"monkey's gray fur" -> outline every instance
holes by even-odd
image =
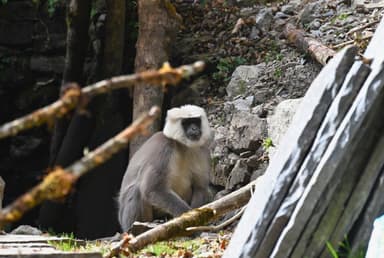
[[[174,217],[192,208],[198,207],[210,200],[209,187],[210,153],[208,147],[208,143],[211,137],[211,133],[206,114],[202,108],[192,105],[188,105],[168,110],[165,127],[162,132],[158,132],[148,139],[134,155],[130,161],[122,182],[118,200],[119,204],[119,221],[124,231],[129,231],[134,221],[151,221],[156,218],[158,211],[166,212]],[[192,121],[191,126],[186,125],[185,121]],[[196,127],[200,120],[200,128]],[[193,121],[198,121],[195,125]]]

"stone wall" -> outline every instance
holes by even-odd
[[[1,124],[28,113],[53,101],[57,98],[64,64],[66,31],[65,16],[65,7],[57,5],[48,12],[47,1],[43,4],[26,1],[13,0],[0,5],[0,120]],[[49,148],[50,130],[46,125],[23,133],[17,136],[0,141],[0,174],[6,182],[5,194],[3,204],[4,206],[34,185],[42,176],[47,166]],[[33,212],[25,217],[21,223],[34,224]]]

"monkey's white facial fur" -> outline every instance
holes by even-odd
[[[170,138],[179,142],[189,147],[198,147],[203,145],[210,139],[211,133],[207,117],[205,112],[203,108],[193,105],[185,105],[178,108],[173,108],[167,111],[166,123],[163,132],[166,137]],[[183,122],[196,119],[201,121],[200,126],[201,134],[192,137],[187,135],[184,127]]]

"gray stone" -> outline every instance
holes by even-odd
[[[41,235],[44,233],[38,229],[34,227],[27,225],[20,225],[15,229],[11,231],[11,234],[22,235]]]
[[[314,3],[310,3],[305,5],[304,9],[299,13],[299,19],[300,23],[304,25],[309,23],[313,21],[316,17],[316,14],[320,8],[320,7],[319,3],[315,2]]]
[[[213,150],[213,156],[216,157],[221,157],[227,153],[226,148],[226,141],[228,137],[228,130],[227,128],[223,126],[220,126],[215,129],[213,144],[212,148]]]
[[[254,40],[258,40],[260,39],[262,35],[260,34],[262,34],[260,29],[258,27],[254,26],[253,26],[251,30],[250,37],[249,35],[250,39]]]
[[[285,13],[281,12],[277,12],[275,15],[275,18],[278,19],[286,19],[290,17],[290,16]]]
[[[251,168],[257,168],[259,166],[260,162],[260,157],[257,155],[254,155],[250,156],[247,160],[247,166]]]
[[[255,21],[256,19],[256,26],[264,32],[268,32],[270,30],[273,19],[272,11],[268,8],[267,8],[260,10],[260,11],[257,15]]]
[[[309,28],[312,30],[318,30],[321,26],[321,22],[317,19],[314,20],[309,23]]]
[[[260,147],[260,143],[263,138],[265,138],[267,129],[266,120],[262,119],[255,115],[249,112],[242,111],[238,111],[233,114],[230,126],[228,137],[228,146],[233,152],[240,153],[247,150],[256,150]]]
[[[283,6],[282,5],[281,10],[282,12],[289,15],[293,15],[294,14],[296,10],[296,6],[292,4],[287,4]]]
[[[261,176],[264,175],[265,172],[268,166],[269,165],[265,162],[260,163],[259,161],[258,167],[257,169],[253,171],[251,176],[250,181],[254,181],[255,180]]]
[[[238,159],[236,163],[231,172],[226,184],[226,189],[230,189],[232,190],[244,185],[249,182],[250,176],[247,165],[246,164],[246,160],[244,159]]]
[[[252,107],[251,113],[256,115],[261,118],[266,118],[268,113],[268,111],[265,107],[264,109],[264,105],[259,105],[257,106],[253,108]]]
[[[245,98],[238,98],[232,101],[231,104],[233,104],[234,108],[234,110],[241,111],[250,111],[250,110],[254,103],[254,96],[249,96]]]
[[[298,99],[291,99],[285,100],[280,103],[276,106],[273,114],[267,117],[268,138],[271,138],[273,143],[275,147],[269,147],[268,151],[271,157],[278,147],[281,139],[285,133],[286,133],[294,115],[298,107],[302,100],[302,98]]]
[[[248,86],[253,85],[253,84],[257,79],[262,70],[265,69],[265,63],[261,63],[257,65],[248,66],[244,65],[237,67],[233,73],[230,81],[226,89],[228,97],[231,99],[239,95],[243,95],[245,94],[248,87]]]

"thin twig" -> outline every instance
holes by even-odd
[[[222,223],[218,225],[212,226],[202,226],[192,227],[186,228],[186,231],[193,232],[209,231],[214,232],[218,231],[222,229],[231,224],[239,218],[241,217],[246,207],[246,205],[242,207],[239,212],[238,212],[233,216],[227,220]]]
[[[110,158],[116,153],[127,146],[130,140],[138,134],[145,134],[148,126],[152,123],[159,114],[161,110],[157,107],[152,107],[149,112],[141,116],[136,120],[127,128],[114,137],[103,144],[93,151],[84,156],[83,158],[64,169],[58,167],[46,176],[42,182],[20,197],[4,209],[0,211],[0,229],[7,223],[14,222],[21,218],[24,213],[39,204],[44,200],[61,198],[67,195],[70,191],[73,185],[78,179],[80,177],[95,167],[101,164]]]
[[[370,22],[366,24],[353,28],[346,33],[346,35],[349,35],[364,29],[373,25],[379,22],[380,22],[380,20],[377,20]]]
[[[355,44],[353,43],[357,40],[352,40],[344,42],[343,42],[339,44],[332,46],[332,49],[338,49],[344,47],[348,45],[350,45]],[[365,36],[358,40],[361,40],[359,41],[368,39],[372,38],[373,35],[368,35],[366,36]]]
[[[60,118],[72,110],[81,103],[87,103],[89,99],[97,95],[105,93],[115,89],[130,87],[140,82],[144,82],[155,85],[160,85],[164,87],[169,84],[174,85],[180,82],[182,78],[187,78],[203,70],[204,66],[203,62],[199,61],[190,65],[186,65],[176,68],[172,68],[168,63],[164,63],[163,67],[158,70],[151,70],[131,75],[126,75],[114,77],[110,79],[101,81],[83,88],[80,91],[80,87],[74,83],[75,87],[71,87],[60,99],[50,105],[40,109],[28,115],[0,126],[0,139],[15,135],[20,132],[42,124],[51,121],[56,118]]]

